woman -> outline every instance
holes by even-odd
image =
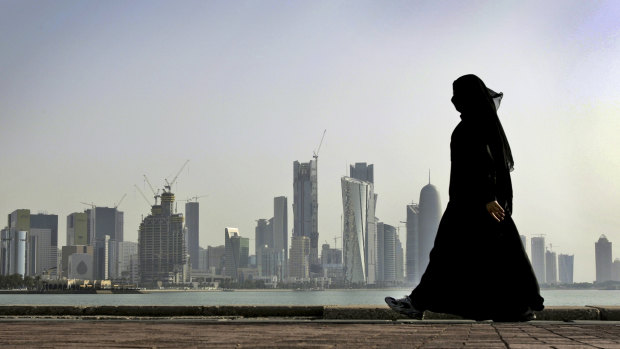
[[[400,299],[386,297],[385,301],[393,309],[410,317],[421,319],[424,310],[453,314],[476,320],[491,319],[497,321],[528,321],[534,317],[533,311],[543,310],[543,299],[540,295],[538,284],[512,218],[512,188],[510,176],[514,164],[509,144],[496,112],[502,95],[487,88],[482,80],[474,75],[465,75],[454,81],[452,102],[461,115],[461,121],[453,132],[451,140],[451,169],[449,193],[450,199],[440,223],[428,265],[419,284],[410,295]]]

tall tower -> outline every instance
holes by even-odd
[[[199,204],[197,201],[195,202],[188,201],[185,205],[185,225],[187,229],[187,243],[190,260],[193,269],[199,269]]]
[[[389,282],[395,282],[397,279],[397,246],[396,241],[397,237],[396,232],[396,228],[392,226],[387,224],[383,224],[384,238],[384,281]]]
[[[319,264],[318,255],[318,200],[317,173],[317,159],[304,163],[294,162],[294,196],[293,209],[294,219],[293,236],[304,236],[308,237],[310,242],[309,255],[309,260],[311,265],[315,265]]]
[[[540,284],[546,282],[546,269],[545,246],[545,240],[544,236],[536,236],[530,238],[531,244],[531,254],[532,266],[534,270],[537,279]]]
[[[359,180],[348,177],[341,177],[343,208],[343,260],[345,272],[345,281],[352,283],[360,283],[375,284],[377,275],[377,244],[375,210],[375,195],[372,183]]]
[[[557,257],[555,252],[548,250],[545,253],[545,264],[546,271],[545,275],[547,284],[557,284]]]
[[[234,280],[238,280],[239,273],[238,268],[248,268],[249,246],[249,238],[243,238],[240,236],[237,228],[226,227],[225,230],[225,247],[226,251],[225,256],[225,261],[226,265],[225,267],[226,275],[229,276]]]
[[[280,275],[278,275],[281,279],[285,279],[288,274],[288,210],[287,197],[284,196],[274,197],[274,212],[272,228],[273,226],[273,247],[278,255]]]
[[[355,163],[355,165],[350,165],[350,177],[353,178],[372,183],[374,183],[374,165],[372,164],[368,165],[364,162],[360,163]]]
[[[420,274],[424,272],[429,262],[429,258],[430,252],[433,246],[439,223],[441,216],[441,208],[439,192],[435,186],[431,184],[429,179],[429,184],[423,187],[420,194],[419,217],[419,255],[418,257]]]
[[[406,248],[406,265],[407,281],[416,284],[420,283],[419,254],[420,249],[419,246],[419,226],[420,210],[418,204],[413,204],[407,205],[406,226],[407,231]]]
[[[560,283],[565,284],[573,284],[573,275],[574,255],[559,254],[558,257],[559,281]]]
[[[595,244],[596,271],[596,282],[602,282],[612,280],[612,275],[611,271],[612,267],[612,243],[607,239],[605,235],[601,235],[599,239]]]
[[[187,261],[186,256],[185,242],[183,236],[183,214],[173,214],[174,193],[164,192],[161,196],[161,204],[152,206],[150,215],[144,218],[139,228],[138,247],[139,269],[141,284],[149,287],[185,282],[184,267]]]
[[[67,223],[66,227],[67,231],[66,236],[66,246],[83,245],[88,245],[88,217],[87,213],[83,212],[76,212],[67,216]]]

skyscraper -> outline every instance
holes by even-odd
[[[348,177],[341,178],[343,205],[343,258],[345,273],[345,281],[352,283],[361,283],[372,284],[376,283],[377,265],[377,238],[375,222],[375,195],[372,183],[359,180]]]
[[[530,238],[531,244],[531,254],[532,266],[535,273],[537,279],[540,284],[546,282],[545,251],[545,238],[542,236],[538,236]]]
[[[185,225],[187,229],[187,243],[188,251],[190,258],[190,262],[192,266],[192,269],[199,269],[199,202],[190,202],[185,203]]]
[[[395,282],[397,279],[397,256],[396,233],[396,228],[390,225],[382,223],[383,228],[384,246],[384,254],[383,252],[384,260],[384,281],[389,282]]]
[[[430,183],[423,187],[420,194],[419,217],[419,246],[420,248],[418,258],[419,264],[418,268],[420,275],[425,271],[429,261],[429,255],[434,243],[441,216],[441,207],[439,193],[436,187]]]
[[[309,278],[309,269],[310,265],[309,261],[310,239],[305,236],[293,236],[291,241],[291,245],[289,263],[289,278],[296,278],[300,279],[305,278]]]
[[[395,266],[396,274],[396,281],[398,282],[403,280],[405,275],[404,274],[404,253],[402,244],[398,235],[397,233],[395,236],[395,252],[396,268]]]
[[[573,275],[574,257],[573,255],[559,254],[558,257],[559,281],[560,283],[565,284],[573,284]]]
[[[240,236],[237,228],[226,227],[225,230],[225,247],[226,251],[225,260],[226,268],[225,266],[226,275],[231,277],[233,280],[237,280],[239,276],[239,268],[248,268],[249,252],[249,238],[243,238]]]
[[[67,228],[66,242],[67,246],[80,245],[87,245],[89,240],[88,237],[88,216],[86,212],[79,213],[78,211],[67,216]]]
[[[549,250],[545,251],[545,279],[547,284],[557,284],[557,262],[556,253]]]
[[[311,265],[319,265],[318,254],[318,205],[317,160],[312,160],[307,163],[294,162],[294,182],[294,196],[293,209],[294,219],[293,236],[306,236],[310,239],[309,260]]]
[[[616,258],[612,264],[612,280],[615,281],[620,281],[620,259]]]
[[[612,264],[612,243],[607,239],[605,235],[601,235],[599,239],[595,244],[596,273],[596,282],[602,282],[612,280],[611,270]]]
[[[152,206],[150,215],[144,218],[139,228],[138,250],[140,278],[142,285],[151,287],[185,282],[184,268],[187,262],[185,244],[183,237],[183,215],[173,213],[174,194],[165,191],[161,196],[161,204]]]
[[[272,225],[273,231],[273,249],[278,253],[278,257],[281,265],[277,268],[281,271],[279,276],[281,280],[286,278],[288,273],[288,214],[287,197],[284,196],[274,197],[274,213]]]
[[[416,284],[420,283],[419,256],[419,224],[420,210],[418,204],[413,204],[407,205],[406,226],[407,231],[406,248],[406,265],[407,281]]]
[[[382,282],[386,281],[385,276],[385,234],[384,223],[379,221],[375,216],[375,222],[377,241],[377,269],[376,282]]]
[[[258,219],[257,224],[255,230],[255,251],[257,266],[261,275],[265,275],[262,272],[262,258],[263,250],[269,248],[273,246],[273,230],[269,220],[265,219]]]
[[[58,229],[58,216],[53,214],[47,214],[39,213],[30,215],[30,227],[28,240],[30,246],[28,247],[29,263],[29,275],[40,275],[44,273],[56,276],[57,272]]]

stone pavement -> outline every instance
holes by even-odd
[[[87,347],[110,348],[259,348],[288,347],[323,348],[519,348],[620,348],[620,322],[600,321],[505,323],[461,321],[383,321],[315,320],[268,319],[240,320],[163,319],[133,320],[108,319],[104,320],[84,319],[2,318],[0,322],[0,348],[82,348]]]

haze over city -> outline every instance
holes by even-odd
[[[240,235],[254,239],[255,219],[272,217],[274,196],[293,196],[293,161],[308,162],[327,128],[318,159],[319,241],[333,244],[341,229],[342,198],[340,178],[355,161],[375,164],[376,217],[395,226],[405,219],[405,205],[419,200],[420,189],[430,181],[439,189],[443,208],[448,202],[450,134],[460,119],[450,101],[453,80],[466,73],[478,74],[490,88],[505,93],[499,113],[514,152],[514,218],[521,233],[529,237],[543,233],[555,252],[575,255],[575,281],[594,281],[594,242],[604,233],[613,244],[614,257],[620,257],[620,166],[619,113],[620,3],[612,1],[479,2],[359,1],[227,1],[39,2],[5,1],[0,3],[0,145],[4,167],[0,173],[0,213],[7,214],[21,207],[59,215],[59,246],[65,242],[66,215],[89,208],[80,202],[112,207],[127,193],[119,208],[124,214],[126,240],[137,241],[138,225],[150,208],[134,187],[134,183],[148,194],[143,174],[160,189],[190,159],[172,189],[178,200],[204,195],[200,200],[200,246],[221,245],[225,226],[239,227]],[[292,228],[292,213],[289,209],[289,232]]]

